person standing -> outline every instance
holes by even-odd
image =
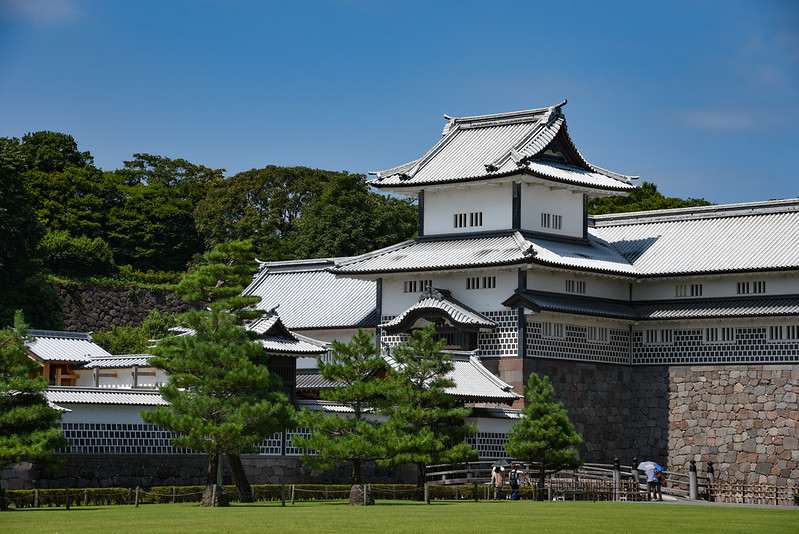
[[[512,464],[510,473],[510,477],[509,481],[512,489],[511,500],[518,500],[519,498],[520,475],[516,464]]]
[[[494,500],[502,499],[502,495],[504,484],[504,468],[500,466],[494,466],[492,470],[491,482],[494,490]]]
[[[645,471],[647,479],[647,501],[650,501],[657,496],[657,485],[656,470],[654,466]]]

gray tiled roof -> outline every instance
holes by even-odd
[[[444,130],[442,139],[422,157],[417,160],[389,170],[374,173],[377,177],[369,182],[376,187],[390,190],[413,188],[434,184],[449,183],[520,174],[523,181],[525,176],[600,190],[625,191],[636,188],[628,182],[633,178],[604,170],[586,162],[568,135],[564,116],[560,110],[566,101],[557,106],[516,112],[482,116],[451,118]],[[570,163],[555,163],[543,154],[556,140]]]
[[[79,333],[58,331],[36,330],[29,330],[28,334],[36,338],[26,346],[32,353],[43,361],[62,362],[87,362],[99,357],[108,357],[112,355],[94,343],[90,335],[86,333]]]
[[[555,312],[580,314],[627,319],[636,319],[638,315],[634,307],[629,303],[621,301],[591,297],[584,297],[526,290],[517,292],[505,301],[502,304],[515,309],[522,306],[535,311],[545,310]]]
[[[283,324],[278,312],[273,309],[263,317],[248,324],[247,329],[258,334],[258,342],[269,352],[308,356],[324,354],[327,350],[322,342],[311,342],[310,338],[301,339],[288,330]]]
[[[51,386],[45,391],[45,395],[49,402],[57,404],[93,404],[152,406],[168,405],[157,390],[145,390],[75,387],[63,387]]]
[[[132,355],[124,355],[94,358],[81,367],[88,369],[95,368],[129,368],[134,366],[145,367],[149,366],[149,359],[153,355],[145,354],[134,354]]]
[[[633,303],[599,298],[556,294],[527,290],[516,292],[502,304],[514,308],[521,306],[537,311],[541,310],[635,320],[690,319],[795,315],[799,314],[799,295],[774,297],[721,298],[707,299],[688,298],[677,300],[642,302]]]
[[[776,201],[597,216],[593,218],[595,227],[588,231],[615,249],[629,261],[640,275],[655,276],[682,274],[795,269],[799,268],[799,199]]]
[[[479,358],[473,355],[453,354],[454,370],[447,376],[455,382],[455,387],[446,389],[448,393],[463,401],[470,402],[497,402],[510,403],[521,397],[512,391],[513,387],[499,379],[483,366]],[[391,357],[390,352],[384,351],[383,356],[387,364],[393,368],[397,368],[399,364]]]
[[[344,385],[339,381],[328,380],[323,377],[315,367],[311,369],[298,369],[296,376],[296,387],[298,390],[331,389]]]
[[[599,239],[559,241],[524,236],[518,232],[501,235],[451,238],[447,239],[417,239],[389,247],[340,263],[333,271],[343,274],[370,274],[388,272],[410,272],[485,267],[526,263],[534,263],[585,270],[615,273],[625,275],[635,275],[636,271],[631,264],[614,249]]]
[[[634,304],[640,319],[644,320],[673,319],[681,319],[746,317],[799,315],[799,294],[791,296],[777,297],[758,297],[706,299],[687,299],[676,301],[641,303]]]
[[[451,297],[450,291],[441,289],[429,288],[420,295],[419,301],[390,321],[379,326],[389,332],[396,328],[411,327],[403,324],[407,320],[412,320],[417,313],[425,313],[430,310],[434,310],[447,316],[452,324],[463,329],[492,329],[496,327],[496,323],[455,299]]]
[[[373,327],[377,324],[376,307],[376,285],[375,281],[339,278],[326,270],[334,265],[334,259],[326,260],[278,262],[264,263],[250,286],[245,290],[245,294],[260,296],[263,300],[257,305],[261,309],[272,309],[277,307],[284,325],[290,329]]]

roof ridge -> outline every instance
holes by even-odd
[[[632,224],[643,224],[653,222],[663,222],[696,220],[712,218],[740,217],[799,211],[799,198],[792,199],[782,199],[741,203],[654,210],[595,215],[589,216],[595,227],[621,226]]]

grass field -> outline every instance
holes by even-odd
[[[376,506],[354,507],[342,502],[301,502],[283,507],[278,504],[233,505],[227,508],[201,508],[196,504],[171,504],[127,506],[22,509],[0,513],[0,533],[45,534],[81,534],[114,533],[156,534],[161,533],[247,533],[252,532],[317,534],[334,532],[357,533],[473,533],[494,532],[515,534],[521,532],[554,533],[609,532],[638,533],[799,533],[799,509],[784,509],[694,505],[671,503],[653,503],[490,501],[436,501],[429,505],[415,502],[379,501]]]

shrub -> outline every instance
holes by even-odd
[[[78,277],[86,277],[94,275],[101,275],[106,276],[116,271],[113,259],[113,254],[107,242],[100,238],[91,239],[85,236],[75,237],[63,230],[48,232],[42,240],[40,246],[44,253],[44,266],[54,273]]]

